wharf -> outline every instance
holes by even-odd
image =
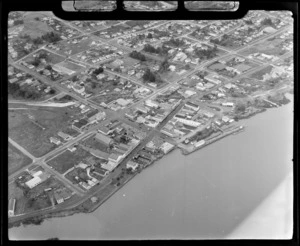
[[[202,146],[192,148],[188,148],[183,145],[177,146],[182,150],[182,154],[187,155],[194,152],[219,140],[223,138],[232,134],[235,134],[244,130],[244,126],[237,126],[233,128],[231,128],[224,130],[224,133],[217,136],[205,139],[205,144],[201,145]]]

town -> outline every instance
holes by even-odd
[[[9,187],[9,225],[14,226],[23,223],[40,223],[44,218],[67,215],[80,212],[90,212],[98,207],[121,187],[160,158],[177,148],[184,154],[189,154],[223,138],[247,129],[240,121],[271,108],[288,103],[285,93],[293,93],[293,30],[291,13],[283,11],[250,11],[244,18],[235,20],[166,20],[150,21],[146,20],[68,21],[60,19],[49,12],[10,12],[8,24],[8,80],[9,132],[8,155]],[[175,3],[160,1],[153,5],[140,1],[126,7],[158,8],[161,4],[164,8],[173,8]]]

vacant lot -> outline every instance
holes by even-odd
[[[273,67],[269,65],[269,67],[268,65],[265,69],[264,67],[263,69],[251,74],[250,78],[259,79],[257,80],[262,80],[265,74],[267,74],[271,72],[273,68]]]
[[[63,67],[67,68],[74,71],[77,71],[85,68],[86,67],[82,66],[76,64],[72,62],[66,61],[63,62],[59,64],[59,65]]]
[[[82,161],[86,158],[91,156],[90,153],[79,147],[76,151],[72,152],[71,152],[68,150],[65,151],[61,154],[51,160],[46,163],[51,166],[56,170],[62,174],[64,173],[75,165],[79,164]]]
[[[11,144],[9,144],[8,147],[8,171],[9,175],[17,171],[23,167],[31,163],[32,161],[30,158],[25,155]]]
[[[44,155],[55,148],[56,146],[50,142],[49,138],[55,136],[58,131],[64,131],[64,129],[68,128],[75,117],[79,115],[79,110],[76,108],[66,107],[62,108],[40,107],[35,107],[39,110],[33,110],[29,108],[28,110],[21,110],[9,111],[9,136],[15,141],[36,157],[39,157]]]

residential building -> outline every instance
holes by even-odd
[[[104,111],[98,112],[98,110],[94,111],[93,111],[89,113],[86,115],[88,119],[89,123],[95,122],[96,121],[100,121],[104,119],[105,119],[106,115],[106,113]]]
[[[80,119],[80,120],[72,124],[72,128],[80,132],[82,131],[85,126],[89,123],[86,119]]]

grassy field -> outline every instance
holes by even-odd
[[[53,31],[54,30],[45,23],[35,18],[42,18],[46,16],[47,15],[43,13],[45,12],[35,12],[37,13],[32,12],[28,12],[25,14],[24,23],[24,28],[22,32],[21,31],[21,35],[24,34],[30,35],[32,38],[36,38],[41,36],[49,32]]]
[[[92,136],[82,142],[83,144],[84,145],[90,148],[96,149],[104,152],[108,152],[108,148],[107,145],[104,144],[97,140],[96,140],[94,136]]]
[[[33,54],[47,53],[48,54],[46,58],[46,61],[49,63],[54,64],[59,63],[65,60],[65,57],[61,56],[45,50],[43,49],[42,49],[38,51]],[[34,57],[32,55],[28,57],[25,60],[26,62],[31,63],[34,59]]]
[[[246,56],[259,52],[264,54],[271,55],[280,56],[288,52],[287,51],[280,48],[280,44],[281,46],[285,41],[280,40],[282,39],[276,39],[275,41],[271,41],[269,42],[265,41],[265,42],[257,44],[248,49],[246,49],[240,52],[239,53]]]
[[[79,110],[76,108],[64,107],[66,108],[47,108],[41,107],[36,110],[21,110],[9,111],[9,136],[15,141],[36,157],[39,157],[44,155],[55,148],[55,145],[50,142],[49,138],[55,135],[59,131],[64,131],[64,129],[68,128],[74,118],[79,114]]]
[[[9,144],[8,147],[8,171],[9,175],[17,171],[23,167],[30,164],[32,161],[30,158],[25,155],[11,144]]]
[[[271,72],[273,68],[273,67],[269,65],[268,67],[267,65],[267,67],[260,70],[256,72],[251,74],[250,78],[259,79],[257,80],[262,80],[264,75]]]
[[[51,160],[46,163],[54,168],[54,169],[63,174],[64,173],[75,165],[79,164],[82,161],[86,158],[90,156],[91,156],[89,152],[86,151],[81,148],[77,148],[77,150],[73,152],[71,152],[67,150],[65,151],[61,154]]]
[[[84,68],[85,67],[76,64],[72,62],[66,61],[63,62],[59,64],[59,65],[66,68],[70,69],[74,71],[76,71]]]

